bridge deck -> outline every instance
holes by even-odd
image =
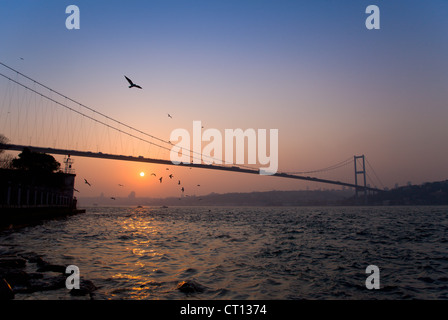
[[[126,161],[152,163],[165,165],[189,167],[214,170],[229,171],[243,173],[255,174],[259,175],[259,170],[253,169],[243,168],[236,166],[225,166],[201,164],[187,163],[174,164],[169,160],[119,155],[109,154],[98,152],[83,151],[60,149],[41,147],[17,145],[13,144],[0,144],[0,149],[19,151],[23,151],[26,147],[35,152],[64,155],[71,155],[75,156],[96,158]],[[306,176],[302,176],[283,173],[276,173],[270,176],[292,179],[304,180],[350,187],[360,190],[365,190],[377,192],[382,191],[382,190],[370,187],[357,186],[354,184]]]

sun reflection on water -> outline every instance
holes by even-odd
[[[179,268],[184,267],[178,263],[167,264],[168,258],[170,254],[174,254],[173,248],[169,248],[167,244],[165,234],[172,234],[171,233],[172,223],[168,225],[162,220],[154,219],[152,211],[146,210],[138,209],[131,212],[124,219],[120,221],[118,227],[120,235],[120,239],[128,255],[125,268],[119,272],[113,274],[111,278],[119,284],[120,289],[114,289],[109,293],[113,296],[121,296],[125,293],[128,298],[135,299],[157,299],[156,293],[160,288],[163,282],[167,291],[171,290],[177,283],[173,275],[178,273]],[[128,284],[129,287],[122,289],[123,284]],[[169,280],[159,282],[158,279]]]

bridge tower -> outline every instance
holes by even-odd
[[[363,184],[364,196],[364,201],[367,202],[367,197],[366,180],[365,159],[365,155],[357,156],[355,154],[354,159],[355,180],[355,195],[357,199],[358,197],[360,187],[358,187],[358,175],[362,175],[363,176],[363,180],[364,186]],[[360,164],[358,164],[358,159],[362,160]],[[362,164],[362,168],[360,169],[357,167],[361,166]]]

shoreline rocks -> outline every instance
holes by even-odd
[[[206,289],[204,286],[193,280],[188,280],[186,281],[182,281],[177,284],[177,289],[181,292],[188,294],[197,293],[203,293]]]
[[[37,292],[41,292],[66,288],[66,280],[69,275],[65,273],[66,266],[48,263],[47,261],[43,260],[41,256],[33,252],[23,253],[9,253],[0,255],[0,300],[9,300],[17,298],[17,294],[27,294]],[[93,299],[94,292],[97,288],[90,280],[80,279],[80,289],[73,289],[69,291],[70,296],[88,296]]]

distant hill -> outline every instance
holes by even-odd
[[[385,191],[369,197],[369,204],[386,205],[448,205],[448,180],[445,181],[425,183],[421,185],[411,185],[400,187],[387,191]]]

